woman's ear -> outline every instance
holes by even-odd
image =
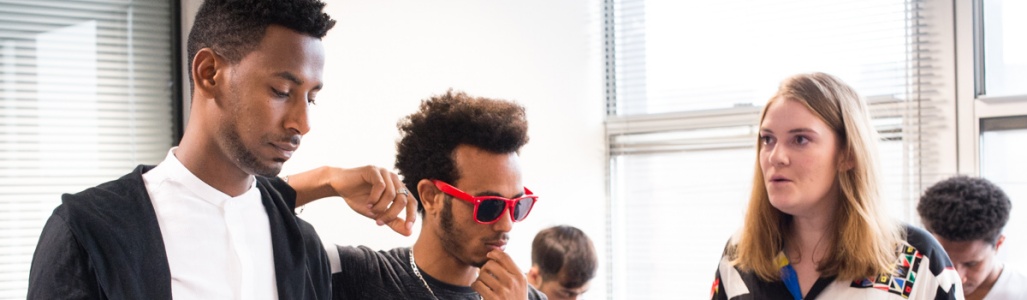
[[[841,172],[846,172],[853,169],[855,166],[855,159],[854,161],[853,156],[850,151],[845,151],[839,156],[839,160],[838,171]]]
[[[427,179],[421,179],[417,185],[417,192],[420,198],[422,208],[424,209],[425,215],[434,215],[441,207],[441,201],[435,198],[440,192],[431,180]]]

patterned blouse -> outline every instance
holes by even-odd
[[[933,237],[924,230],[906,225],[907,235],[906,244],[899,248],[900,253],[894,273],[853,281],[837,280],[833,277],[823,277],[818,279],[804,298],[800,296],[797,283],[788,279],[791,267],[784,255],[779,253],[777,260],[782,269],[782,281],[765,282],[753,273],[740,271],[730,263],[731,258],[726,255],[722,257],[711,292],[711,300],[773,299],[879,299],[883,300],[900,299],[964,299],[960,277],[953,267],[948,255]]]

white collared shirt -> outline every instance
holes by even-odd
[[[278,299],[269,220],[255,182],[244,194],[237,197],[230,197],[202,181],[187,169],[174,155],[175,148],[171,148],[163,162],[141,176],[154,208],[167,254],[171,277],[172,295],[174,299]]]

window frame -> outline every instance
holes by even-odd
[[[980,157],[981,119],[1027,115],[1027,95],[988,97],[983,87],[985,79],[983,65],[984,61],[983,52],[983,0],[974,0],[970,1],[954,1],[954,56],[957,70],[971,70],[956,73],[956,104],[957,116],[956,133],[958,142],[956,146],[957,158],[957,173],[975,176],[980,176]]]
[[[962,22],[971,8],[970,2],[954,0],[910,0],[908,4],[921,6],[923,15],[912,18],[926,19],[929,26],[924,30],[932,42],[956,47],[937,47],[938,51],[919,55],[926,55],[925,60],[939,73],[926,76],[936,85],[939,116],[960,125],[956,127],[919,137],[919,141],[933,143],[937,146],[937,165],[927,172],[919,171],[915,179],[909,180],[910,187],[923,189],[940,180],[959,173],[967,173],[965,164],[971,164],[976,175],[977,167],[976,152],[968,159],[964,145],[977,146],[977,142],[969,143],[964,140],[968,135],[979,139],[979,133],[975,131],[970,135],[963,134],[966,111],[974,111],[963,107],[963,94],[968,91],[973,94],[973,76],[967,78],[956,70],[967,70],[965,63],[957,54],[966,55],[965,42],[966,32],[972,31],[972,24]],[[628,295],[623,282],[625,263],[616,261],[618,251],[625,251],[615,226],[624,227],[623,213],[619,212],[625,204],[616,202],[615,173],[614,157],[620,153],[614,140],[620,135],[735,126],[755,126],[762,106],[738,107],[686,112],[642,115],[618,115],[615,107],[617,91],[615,37],[614,0],[604,0],[605,75],[606,135],[606,162],[607,218],[608,234],[606,255],[608,291],[610,299],[625,299]],[[919,218],[914,210],[917,198],[913,197],[907,211],[901,213],[912,223],[919,223]],[[874,105],[873,95],[862,95],[869,98],[871,109],[889,105],[886,100]],[[1008,100],[991,99],[991,103]],[[964,86],[969,80],[971,89]]]

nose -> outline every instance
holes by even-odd
[[[769,147],[771,148],[764,151],[769,151],[769,155],[768,160],[772,166],[780,166],[787,165],[789,162],[788,154],[786,148],[778,145],[774,145]]]
[[[309,107],[308,102],[307,95],[304,94],[299,96],[292,104],[286,117],[286,121],[284,125],[287,130],[294,132],[300,135],[304,135],[310,130],[308,116],[308,111]]]
[[[511,218],[512,214],[512,209],[509,207],[507,207],[496,222],[492,224],[493,230],[502,233],[506,233],[512,230],[513,223]]]

